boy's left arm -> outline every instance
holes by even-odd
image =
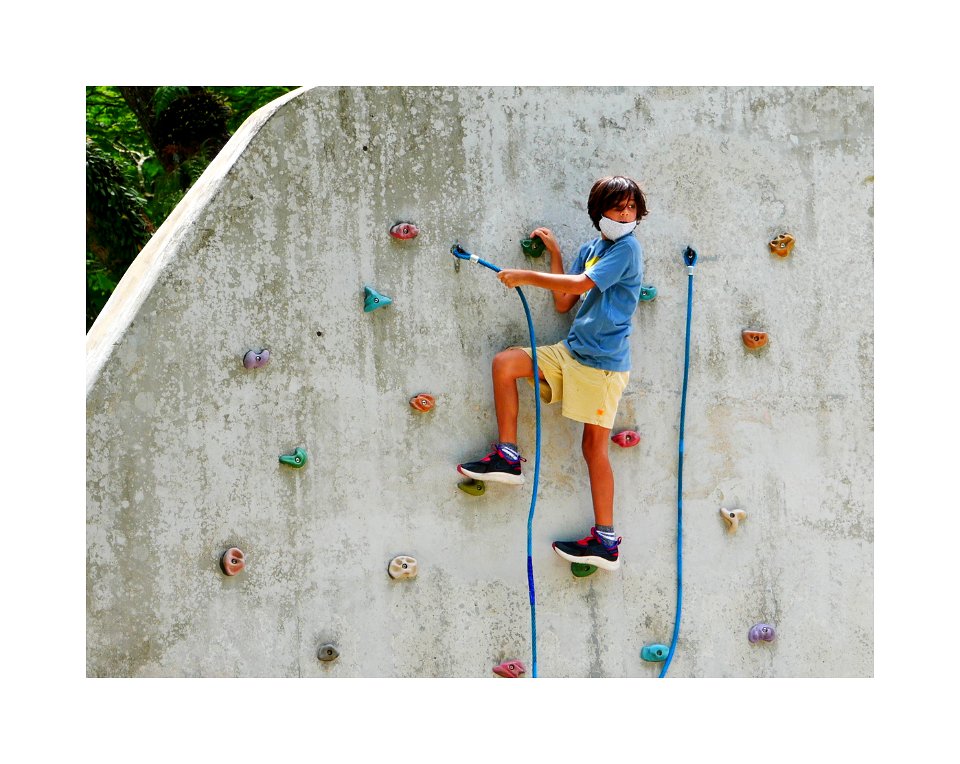
[[[503,269],[497,275],[500,281],[506,286],[510,288],[529,285],[549,290],[579,295],[588,291],[596,284],[585,274],[558,274],[518,269]]]

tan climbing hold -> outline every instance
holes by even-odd
[[[727,533],[735,533],[738,529],[740,522],[746,519],[747,516],[745,511],[741,509],[734,509],[720,508],[720,513],[727,525]]]
[[[401,555],[394,558],[390,563],[388,567],[388,572],[391,578],[396,579],[412,579],[416,577],[418,572],[418,564],[416,558]]]

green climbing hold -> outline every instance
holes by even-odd
[[[534,237],[521,240],[521,247],[524,253],[533,257],[540,257],[546,249],[543,240],[538,236],[534,236]]]
[[[597,566],[583,563],[571,563],[571,571],[575,577],[587,577],[597,571]]]
[[[392,303],[392,299],[379,293],[370,287],[365,285],[364,312],[371,312],[376,309],[388,306]]]
[[[474,496],[482,496],[485,492],[485,485],[482,481],[472,480],[471,481],[459,483],[458,486],[462,491]]]
[[[650,645],[644,646],[641,651],[641,658],[646,661],[653,662],[664,662],[669,651],[667,646],[660,644]]]
[[[307,460],[307,452],[301,447],[297,447],[292,454],[279,455],[279,459],[280,463],[286,464],[298,469],[303,467]]]
[[[641,287],[639,300],[643,302],[652,301],[657,297],[657,290],[655,286],[649,285],[642,285]]]

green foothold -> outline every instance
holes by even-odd
[[[379,293],[368,286],[365,286],[364,312],[371,312],[379,308],[386,307],[392,303],[392,299]]]
[[[645,302],[654,300],[657,296],[657,290],[655,286],[649,285],[642,285],[640,292],[640,301]]]
[[[481,481],[472,480],[467,482],[459,483],[458,487],[465,492],[474,496],[480,496],[484,494],[485,490],[485,484]]]
[[[307,458],[307,453],[302,447],[298,447],[292,454],[280,455],[279,458],[280,463],[286,464],[295,468],[301,468],[306,464]]]
[[[670,649],[666,645],[658,644],[650,645],[644,646],[641,651],[641,658],[646,661],[653,662],[664,662]]]
[[[533,257],[540,257],[546,249],[543,240],[538,236],[533,236],[535,237],[521,240],[521,247],[524,253]]]
[[[585,577],[591,575],[598,570],[597,566],[583,563],[571,563],[571,570],[574,576],[579,577]]]

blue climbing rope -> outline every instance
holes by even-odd
[[[688,286],[685,343],[684,368],[679,433],[679,449],[677,508],[677,587],[676,610],[673,636],[669,650],[659,677],[664,679],[670,666],[678,641],[681,617],[682,595],[682,485],[683,466],[685,413],[689,371],[690,337],[692,307],[694,267],[698,257],[697,252],[688,246],[682,255],[688,269]]]
[[[538,677],[537,660],[536,611],[534,578],[532,558],[532,527],[538,490],[541,450],[541,405],[538,382],[539,371],[536,340],[532,317],[526,297],[519,287],[515,287],[520,298],[526,315],[532,350],[534,389],[536,405],[536,450],[533,489],[527,524],[527,570],[531,620],[532,644],[532,678]],[[467,260],[486,267],[497,273],[501,272],[501,268],[462,249],[458,243],[451,247],[451,254],[460,259]]]

